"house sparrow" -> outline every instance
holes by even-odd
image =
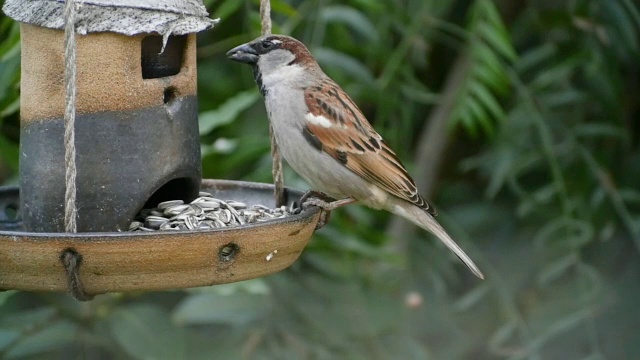
[[[256,82],[265,100],[266,109],[278,144],[284,157],[293,169],[308,182],[311,188],[339,200],[332,204],[332,208],[356,201],[376,209],[384,209],[405,218],[434,234],[467,265],[476,276],[484,278],[481,272],[469,257],[451,238],[434,218],[436,211],[418,194],[416,185],[396,155],[369,123],[350,97],[331,79],[322,70],[303,43],[289,36],[277,35],[268,35],[231,49],[226,55],[232,60],[252,65]]]

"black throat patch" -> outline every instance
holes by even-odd
[[[257,65],[253,65],[253,71],[254,79],[256,83],[259,88],[260,93],[264,96],[266,96],[267,91],[264,86],[262,82],[262,75]]]

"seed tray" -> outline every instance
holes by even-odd
[[[69,281],[60,256],[71,249],[82,257],[77,271],[85,292],[92,295],[109,292],[163,290],[229,283],[263,276],[277,272],[291,265],[299,256],[313,233],[320,216],[319,208],[311,207],[299,213],[263,221],[207,230],[183,230],[87,233],[37,233],[24,231],[20,220],[18,187],[0,187],[0,289],[13,289],[35,291],[67,291]],[[250,206],[259,204],[274,209],[273,186],[268,184],[220,180],[203,180],[201,190],[219,199],[232,199]],[[287,209],[302,196],[302,192],[286,189]]]

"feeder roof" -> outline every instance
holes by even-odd
[[[134,35],[142,33],[158,33],[165,36],[173,34],[178,35],[197,32],[210,28],[220,20],[210,18],[201,0],[76,0],[77,5],[76,18],[76,29],[78,33],[83,34],[108,31],[129,35]],[[6,15],[17,21],[54,29],[64,29],[64,0],[6,0],[3,9]]]

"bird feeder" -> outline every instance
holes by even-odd
[[[77,217],[78,231],[115,231],[127,229],[132,218],[146,202],[171,196],[188,201],[197,196],[201,179],[200,149],[197,116],[195,31],[204,30],[214,23],[206,17],[206,11],[193,2],[187,2],[173,9],[189,15],[186,19],[167,11],[160,13],[177,16],[175,25],[133,20],[151,18],[148,12],[159,13],[160,5],[179,4],[171,1],[154,2],[154,8],[120,7],[113,10],[102,5],[124,1],[84,1],[78,10],[76,28],[87,35],[76,36],[77,99],[75,105],[77,114],[75,143],[77,154],[77,207],[82,210]],[[21,22],[22,51],[20,172],[21,208],[25,229],[38,232],[64,232],[64,190],[65,178],[64,143],[65,81],[64,31],[59,30],[64,24],[62,15],[63,3],[52,1],[7,1],[5,8],[6,13]]]
[[[65,55],[63,1],[45,0],[7,0],[3,8],[6,14],[21,23],[22,59],[21,105],[20,187],[0,187],[0,289],[65,290],[76,276],[83,281],[83,291],[93,294],[115,291],[171,289],[215,284],[242,280],[268,274],[285,268],[297,258],[314,230],[319,217],[319,211],[313,208],[285,219],[210,231],[135,233],[125,232],[134,217],[143,207],[174,199],[190,201],[203,189],[221,198],[235,199],[251,204],[274,205],[269,185],[223,181],[201,180],[200,146],[197,114],[196,33],[214,26],[200,0],[170,1],[85,0],[78,4],[75,23],[77,86],[75,133],[77,172],[77,234],[64,233],[65,176],[64,144],[65,84],[65,66],[69,58]],[[60,258],[70,251],[78,255],[75,268],[82,266],[79,273],[69,274]],[[299,193],[287,189],[289,203],[300,197]]]

